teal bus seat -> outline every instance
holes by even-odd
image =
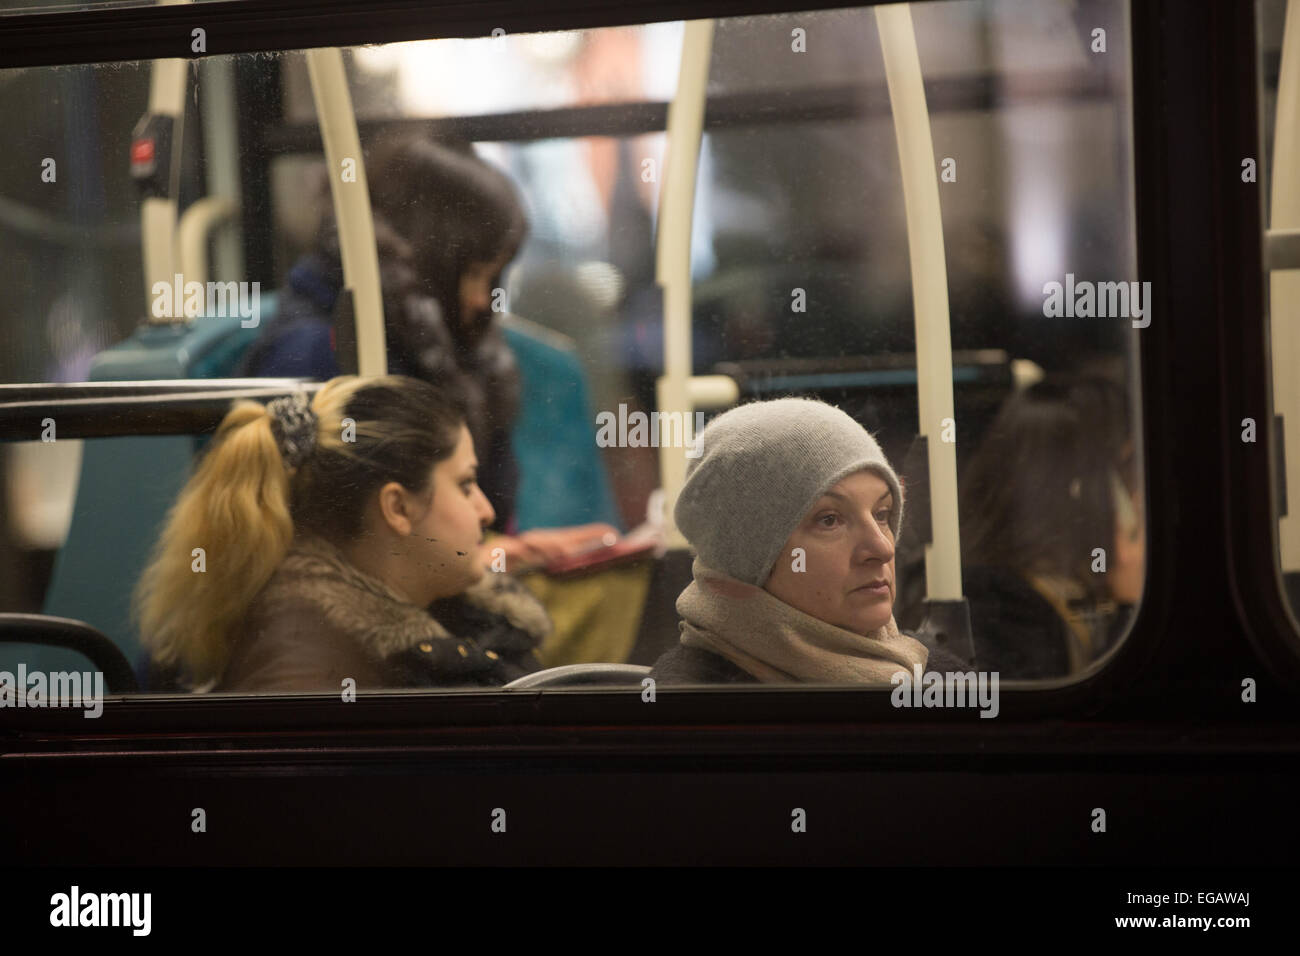
[[[521,409],[512,431],[512,446],[520,475],[515,507],[517,529],[570,526],[602,521],[622,529],[605,466],[596,443],[595,418],[591,410],[585,372],[569,338],[514,315],[502,318],[502,329],[517,361],[522,383]]]
[[[55,560],[43,611],[47,614],[83,621],[107,635],[130,661],[140,662],[143,648],[130,618],[131,597],[168,512],[188,477],[200,436],[177,435],[87,439],[84,443],[79,482],[68,535]],[[189,324],[147,325],[94,358],[89,377],[90,381],[137,381],[229,377],[233,374],[244,351],[259,336],[260,328],[244,329],[238,317],[198,317]],[[274,314],[276,300],[272,293],[261,296],[261,326]]]

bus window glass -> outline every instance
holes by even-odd
[[[5,449],[7,609],[72,617],[95,626],[124,651],[148,691],[286,693],[501,686],[578,679],[610,684],[885,684],[898,669],[996,672],[1002,680],[1069,680],[1105,664],[1140,603],[1145,567],[1137,348],[1154,315],[1136,268],[1127,3],[960,0],[912,6],[909,33],[872,8],[681,23],[369,46],[341,51],[361,155],[323,141],[317,110],[338,107],[312,80],[333,67],[314,51],[203,57],[170,76],[150,62],[0,72],[0,106],[18,121],[0,197],[0,272],[12,291],[0,377],[4,385],[214,379],[333,381],[308,402],[287,396],[231,412],[221,436],[132,434],[128,421],[110,437],[24,435]],[[351,273],[350,193],[368,183],[379,281],[373,290]],[[334,380],[360,362],[370,301],[378,303],[391,382]],[[691,113],[703,109],[697,156],[678,167],[667,124]],[[925,107],[898,105],[905,84],[908,36],[914,36]],[[904,179],[938,195],[936,229],[904,201]],[[927,130],[933,155],[903,164],[901,128]],[[695,168],[689,218],[676,233],[674,208]],[[184,104],[177,116],[145,118],[152,98]],[[917,334],[918,313],[943,334]],[[943,414],[921,419],[938,394]]]
[[[1295,513],[1295,502],[1300,501],[1300,465],[1284,449],[1300,447],[1300,392],[1296,388],[1294,371],[1300,343],[1293,330],[1297,270],[1283,267],[1265,273],[1264,279],[1269,320],[1269,344],[1272,362],[1271,384],[1274,416],[1273,426],[1284,468],[1275,470],[1277,481],[1274,497],[1278,563],[1284,594],[1294,615],[1300,620],[1300,526]],[[1265,232],[1300,228],[1300,198],[1285,177],[1275,173],[1293,161],[1300,118],[1278,111],[1287,100],[1282,84],[1300,82],[1300,49],[1286,44],[1286,29],[1295,32],[1296,24],[1287,21],[1296,15],[1285,3],[1262,0],[1257,6],[1260,82],[1260,152],[1254,168],[1242,170],[1243,181],[1252,181],[1256,176],[1261,188],[1261,216]],[[1271,427],[1265,422],[1257,422],[1255,428]],[[1243,421],[1243,437],[1249,425]]]

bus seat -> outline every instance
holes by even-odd
[[[104,674],[105,691],[112,693],[130,693],[138,691],[138,684],[129,660],[108,637],[81,621],[45,615],[18,613],[0,613],[0,641],[5,647],[6,657],[23,662],[29,671],[56,672],[81,672],[86,670],[84,662],[89,661],[92,669]]]
[[[128,338],[101,353],[94,359],[89,377],[90,381],[133,381],[231,377],[243,353],[274,318],[277,300],[274,292],[260,295],[260,319],[258,327],[245,329],[239,317],[218,317],[200,316],[189,323],[147,324],[140,327]]]
[[[641,682],[650,671],[648,666],[607,663],[583,663],[556,667],[528,674],[505,685],[505,690],[514,690],[582,686],[641,686]]]
[[[517,530],[578,525],[601,521],[622,529],[605,466],[595,441],[595,417],[591,410],[585,372],[570,339],[518,316],[502,316],[501,326],[520,370],[522,388],[521,411],[512,433],[512,447],[519,466],[520,482],[516,500]]]
[[[693,579],[693,552],[686,549],[670,549],[654,565],[635,642],[626,659],[631,664],[653,666],[661,655],[680,644],[679,618],[676,610],[676,601]]]
[[[45,614],[83,621],[108,636],[129,660],[139,661],[143,649],[130,619],[130,599],[167,513],[189,475],[199,436],[176,435],[86,439],[69,533],[56,558],[44,606]],[[144,325],[122,342],[95,356],[89,376],[90,381],[130,381],[230,377],[242,355],[260,331],[243,328],[238,317],[199,317],[190,324]],[[261,296],[261,322],[274,314],[275,296]],[[140,668],[141,686],[147,684]]]
[[[634,646],[656,562],[648,557],[633,563],[571,576],[555,577],[542,573],[525,574],[519,580],[544,604],[554,628],[536,651],[543,666],[609,662],[625,663]]]
[[[742,402],[796,395],[819,399],[842,408],[875,436],[889,460],[897,465],[905,460],[919,429],[915,357],[909,353],[879,354],[809,359],[790,358],[717,362],[711,371],[729,376],[737,382]],[[960,471],[966,455],[974,450],[1004,402],[1016,388],[1011,357],[1000,348],[952,352],[955,418],[960,424],[957,446]]]

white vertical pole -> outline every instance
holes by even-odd
[[[145,197],[141,206],[142,250],[146,298],[146,316],[148,322],[163,323],[174,321],[169,317],[154,317],[152,308],[154,283],[161,281],[171,288],[180,265],[177,243],[178,182],[172,177],[172,171],[178,169],[183,141],[183,126],[188,73],[188,61],[178,58],[153,60],[150,81],[148,112],[154,115],[165,115],[173,119],[173,139],[170,147],[167,197]],[[162,5],[185,5],[191,0],[162,0]],[[174,312],[184,314],[178,304]]]
[[[312,49],[306,53],[309,75],[324,144],[333,205],[338,230],[345,287],[351,290],[355,312],[359,375],[365,376],[384,375],[387,369],[385,331],[374,226],[361,148],[341,52],[338,48]],[[356,180],[343,181],[344,160],[351,160],[350,168]]]
[[[667,146],[661,185],[656,254],[656,277],[664,295],[664,375],[657,381],[656,396],[659,411],[682,413],[684,420],[694,420],[694,404],[691,389],[692,364],[691,251],[692,219],[714,25],[712,20],[686,21],[677,90],[669,107],[667,119]],[[686,459],[684,449],[662,447],[659,452],[661,485],[664,491],[665,525],[669,547],[680,548],[686,544],[672,520],[674,504],[684,482]]]
[[[168,194],[164,197],[146,197],[141,206],[142,250],[146,298],[146,316],[151,323],[166,323],[174,320],[168,317],[155,317],[152,308],[154,284],[161,281],[170,288],[179,269],[177,246],[177,183],[172,182],[172,169],[176,169],[183,141],[183,124],[188,65],[185,60],[172,58],[152,61],[148,113],[156,115],[164,115],[173,118],[173,135],[168,159],[172,167],[165,171],[169,182]],[[174,310],[178,314],[184,314],[179,306]]]
[[[962,595],[955,443],[941,440],[949,419],[955,428],[949,306],[937,170],[920,64],[909,3],[875,7],[899,151],[911,267],[916,333],[920,433],[927,437],[932,537],[925,554],[928,598],[932,600],[958,600]]]
[[[202,83],[205,160],[208,176],[207,195],[230,201],[233,216],[237,216],[241,203],[241,188],[239,164],[240,146],[238,139],[238,106],[235,87],[233,57],[213,57],[203,63]],[[222,229],[215,235],[212,278],[225,281],[246,279],[240,231],[237,222],[234,226]]]

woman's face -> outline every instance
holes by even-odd
[[[888,521],[895,504],[889,485],[873,472],[864,470],[846,477],[822,495],[789,538],[764,588],[777,598],[807,614],[854,633],[868,635],[891,619],[895,593],[894,537]],[[796,549],[802,549],[802,561]]]
[[[494,282],[508,263],[508,258],[504,256],[493,262],[471,262],[459,279],[459,317],[463,333],[479,333],[490,322]]]
[[[477,462],[469,431],[463,424],[454,454],[433,466],[431,484],[433,490],[431,500],[413,514],[411,537],[415,548],[413,556],[425,570],[425,593],[432,595],[428,600],[459,594],[482,577],[485,572],[479,549],[485,529],[495,519],[494,510],[476,482]]]

